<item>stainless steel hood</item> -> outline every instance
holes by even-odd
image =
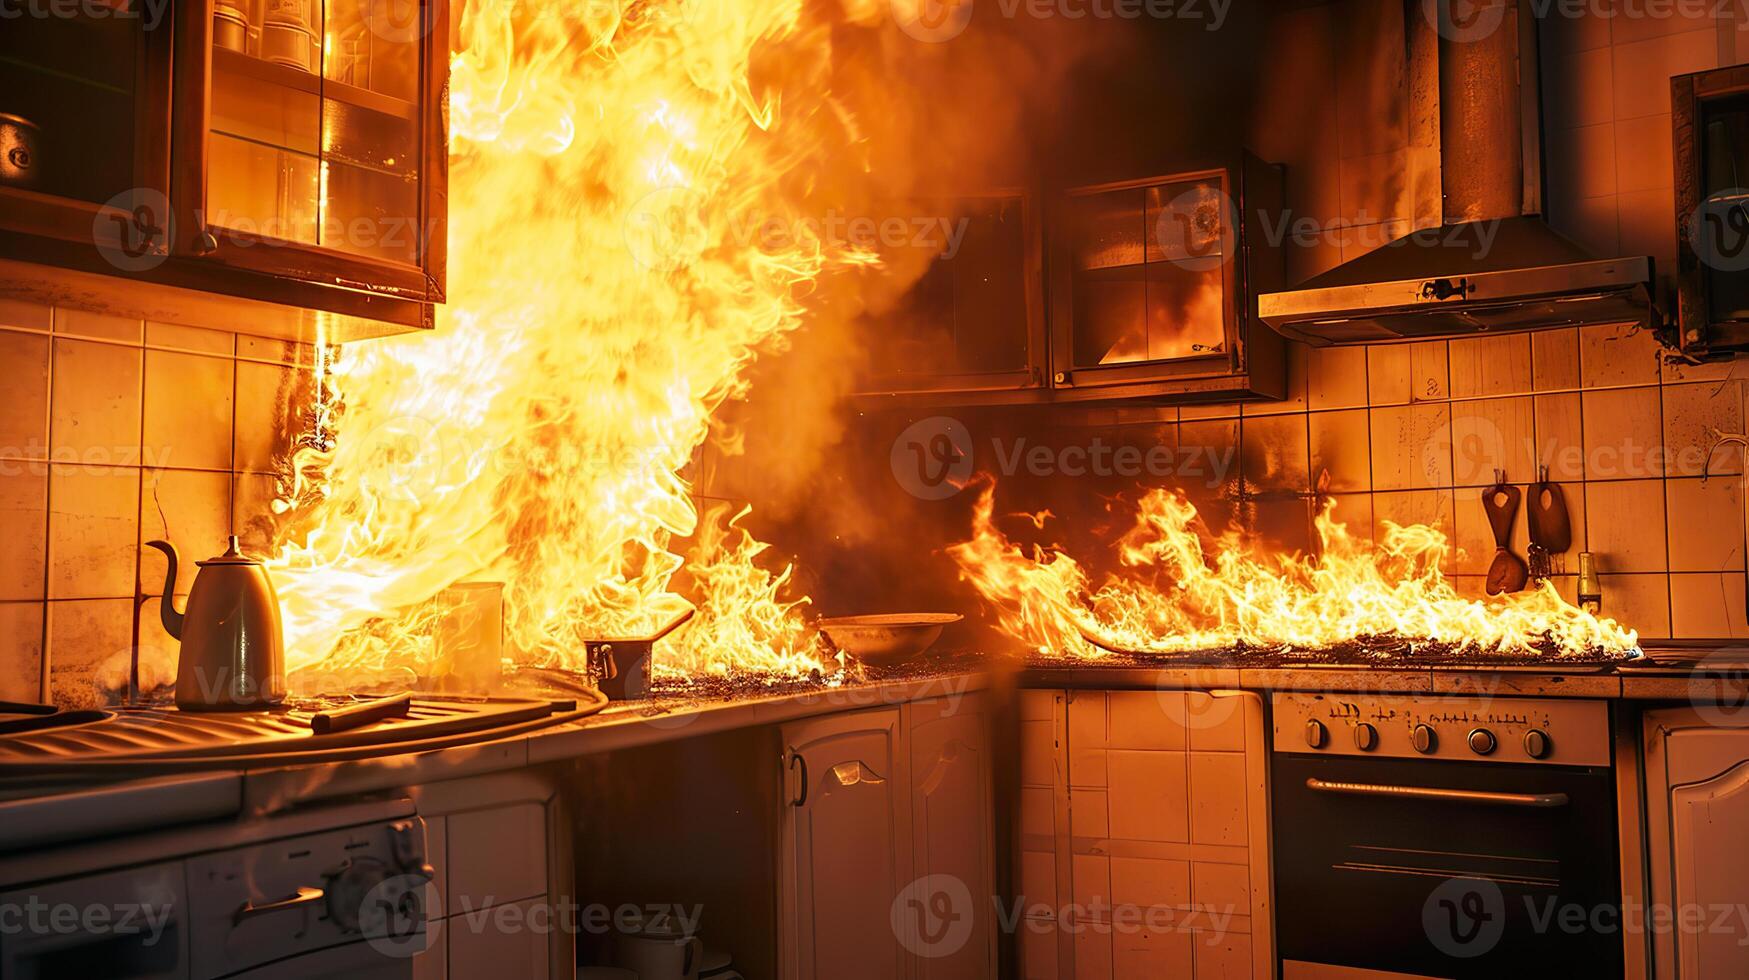
[[[1422,2],[1410,0],[1404,22],[1412,35],[1405,43],[1411,61],[1437,59],[1437,66],[1419,65],[1419,72],[1438,83],[1410,87],[1413,116],[1436,119],[1442,222],[1413,232],[1286,291],[1259,295],[1259,317],[1285,336],[1316,345],[1380,342],[1580,324],[1653,320],[1653,266],[1650,256],[1598,259],[1543,222],[1539,92],[1534,16],[1519,0],[1470,0],[1467,25],[1499,18],[1499,27],[1479,38],[1462,29],[1434,33]]]

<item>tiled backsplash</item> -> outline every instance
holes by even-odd
[[[1368,348],[1296,350],[1292,404],[1248,407],[1240,420],[1240,443],[1285,437],[1285,447],[1268,453],[1307,459],[1305,481],[1327,468],[1340,515],[1362,527],[1383,520],[1439,520],[1465,554],[1449,570],[1477,589],[1494,551],[1479,494],[1500,466],[1514,483],[1528,484],[1541,464],[1565,486],[1577,550],[1598,554],[1607,610],[1650,637],[1749,636],[1744,607],[1743,452],[1727,446],[1711,459],[1715,479],[1701,480],[1709,427],[1744,432],[1744,365],[1662,366],[1650,334],[1627,327],[1606,327]],[[1607,2],[1552,11],[1540,24],[1548,215],[1555,226],[1600,256],[1651,254],[1665,283],[1676,266],[1669,77],[1749,60],[1749,23],[1724,6],[1657,15]],[[1379,79],[1403,68],[1354,53],[1383,50],[1357,23],[1383,25],[1416,9],[1386,0],[1340,0],[1283,11],[1271,33],[1283,48],[1266,73],[1252,132],[1257,151],[1288,166],[1291,207],[1333,229],[1323,241],[1287,251],[1290,279],[1302,280],[1391,238],[1369,224],[1402,230],[1428,214],[1426,197],[1400,179],[1414,148],[1406,98],[1378,98]],[[1283,411],[1305,412],[1305,433],[1272,419],[1266,436],[1252,420]],[[1570,553],[1556,582],[1571,596],[1576,562]],[[1516,520],[1517,552],[1525,553],[1525,517]],[[1246,483],[1260,488],[1253,465]],[[1242,462],[1266,454],[1252,447]]]
[[[1316,487],[1324,470],[1339,520],[1362,534],[1375,533],[1384,521],[1438,524],[1460,550],[1446,568],[1463,590],[1479,595],[1495,549],[1480,497],[1500,469],[1520,487],[1533,481],[1541,465],[1562,487],[1573,525],[1573,544],[1554,560],[1555,584],[1571,599],[1581,550],[1598,555],[1607,611],[1650,637],[1749,637],[1744,607],[1743,450],[1726,446],[1713,455],[1710,480],[1701,478],[1712,428],[1744,432],[1744,384],[1749,364],[1680,367],[1661,364],[1652,335],[1629,324],[1386,346],[1293,350],[1289,399],[1283,403],[1179,410],[1179,440],[1210,432],[1205,422],[1224,418],[1237,434],[1242,485],[1261,533],[1278,545],[1310,547],[1310,504],[1295,496]],[[1523,558],[1529,539],[1522,507],[1514,525],[1514,551]]]
[[[299,424],[294,408],[311,399],[311,349],[284,342],[0,300],[0,699],[35,700],[48,692],[60,703],[85,704],[102,689],[125,690],[131,651],[139,645],[143,683],[174,670],[174,644],[157,622],[166,561],[141,542],[161,538],[172,540],[183,558],[176,593],[185,598],[199,561],[219,553],[232,532],[258,552],[268,544],[276,456],[282,456]],[[42,666],[48,665],[52,691],[44,692]]]

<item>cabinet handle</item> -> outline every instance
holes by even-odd
[[[796,774],[799,766],[799,775],[796,782],[796,789],[791,801],[792,806],[799,807],[805,804],[808,792],[807,784],[808,780],[807,765],[804,757],[798,752],[792,752],[790,760],[789,769],[792,775]]]

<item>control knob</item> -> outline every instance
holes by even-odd
[[[1317,749],[1323,748],[1327,741],[1327,731],[1325,726],[1317,720],[1308,720],[1305,727],[1305,741],[1310,748]]]
[[[1418,753],[1425,754],[1431,754],[1436,750],[1438,741],[1436,732],[1431,726],[1424,724],[1417,724],[1411,732],[1411,744]]]
[[[1539,729],[1530,729],[1523,738],[1523,747],[1526,755],[1533,759],[1541,760],[1547,758],[1552,750],[1552,740],[1547,733]]]
[[[1378,745],[1378,734],[1376,728],[1368,723],[1361,723],[1356,726],[1353,733],[1355,747],[1359,750],[1365,752],[1371,751]]]
[[[1468,736],[1468,743],[1471,750],[1478,755],[1487,755],[1492,753],[1497,745],[1496,737],[1488,729],[1478,728],[1471,731]]]

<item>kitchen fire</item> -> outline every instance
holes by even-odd
[[[1749,116],[1749,9],[1736,2],[1365,0],[1211,3],[924,0],[0,0],[0,980],[559,977],[598,980],[1409,980],[1560,976],[1740,980],[1749,970],[1749,365]]]

